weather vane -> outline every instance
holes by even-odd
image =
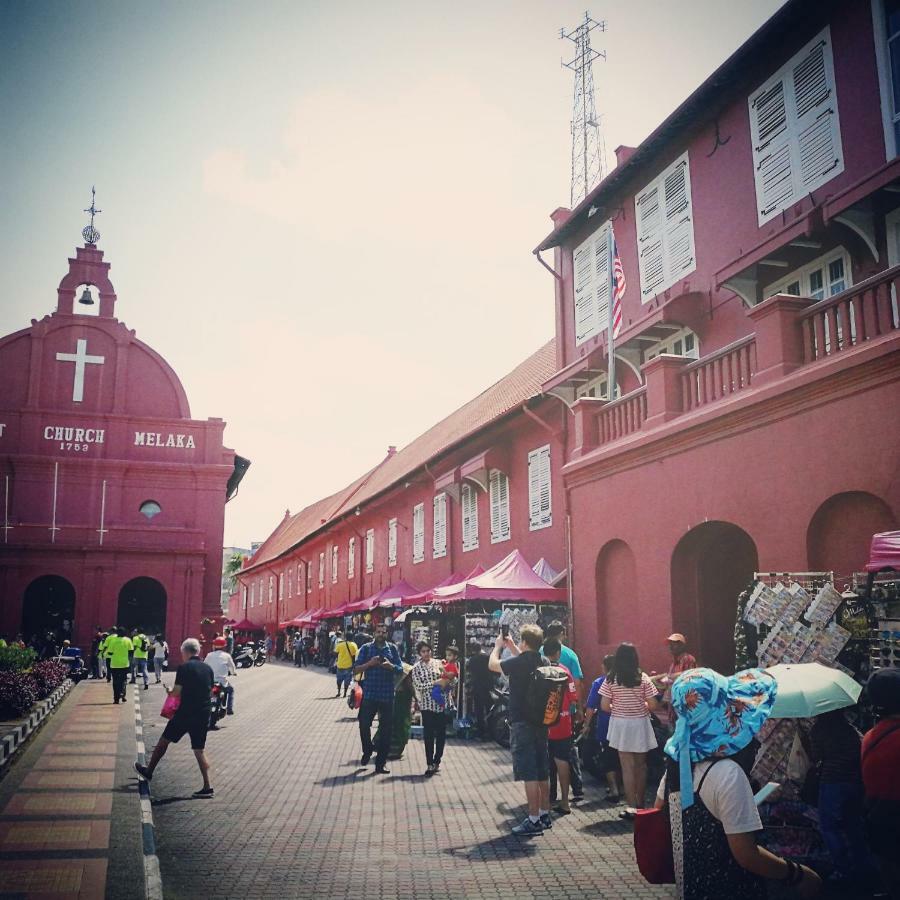
[[[90,208],[83,211],[90,214],[90,224],[82,230],[82,235],[88,245],[92,245],[96,244],[100,237],[100,232],[94,228],[94,219],[95,215],[103,211],[95,208],[95,187],[92,185],[92,203]]]

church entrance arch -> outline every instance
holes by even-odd
[[[166,591],[161,583],[151,577],[141,576],[128,581],[122,588],[119,594],[116,624],[126,628],[129,632],[136,628],[148,635],[165,634],[167,603]]]
[[[22,617],[22,633],[27,641],[36,635],[43,637],[50,633],[58,640],[71,639],[73,629],[76,595],[74,586],[65,578],[55,575],[45,575],[35,579],[26,588],[23,596]]]
[[[703,523],[687,532],[678,543],[673,554],[671,566],[671,580],[674,629],[686,633],[690,648],[701,664],[723,673],[732,673],[734,668],[734,628],[738,596],[748,585],[758,567],[758,552],[751,536],[737,526],[728,522],[715,521]]]

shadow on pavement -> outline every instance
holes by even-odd
[[[376,775],[374,769],[368,770],[362,767],[356,766],[353,772],[342,775],[336,775],[314,782],[315,786],[330,787],[337,787],[350,782],[358,781],[362,778],[370,778]]]
[[[185,801],[192,802],[196,799],[189,795],[184,796],[177,796],[158,799],[151,799],[151,805],[155,807],[158,806],[166,806],[175,803]]]
[[[609,820],[597,821],[581,827],[578,830],[586,834],[598,836],[618,836],[628,834],[633,832],[633,823],[626,820],[620,820]]]
[[[535,838],[519,838],[511,834],[505,834],[475,844],[446,848],[442,852],[453,857],[465,859],[471,862],[495,862],[499,859],[511,859],[526,856],[532,856],[536,851],[534,844],[535,840],[540,841],[542,835]]]

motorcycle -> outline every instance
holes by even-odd
[[[254,665],[256,657],[256,651],[253,642],[249,642],[237,650],[233,658],[235,665],[242,668],[249,668]]]
[[[213,729],[218,729],[218,721],[226,715],[227,703],[227,696],[222,686],[217,683],[212,686],[211,694],[210,713],[208,728]]]
[[[498,686],[492,688],[490,693],[492,705],[486,719],[486,726],[488,734],[501,746],[508,748],[510,744],[509,699],[509,692]]]
[[[253,663],[256,666],[261,666],[265,664],[267,660],[267,653],[263,644],[260,642],[257,646]]]

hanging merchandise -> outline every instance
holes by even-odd
[[[509,635],[517,645],[521,639],[521,629],[525,624],[538,624],[538,612],[536,604],[523,604],[503,603],[499,624],[509,626]]]

